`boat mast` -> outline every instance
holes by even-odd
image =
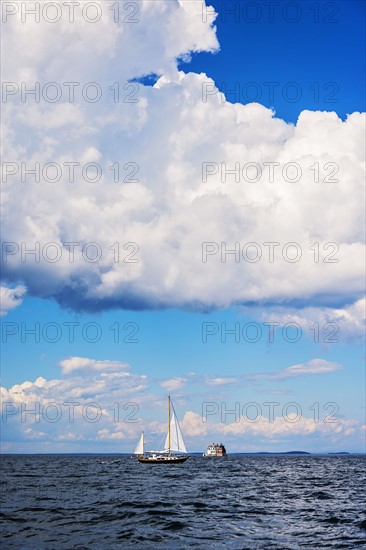
[[[145,455],[144,444],[144,431],[142,431],[142,455]]]
[[[168,396],[168,456],[170,456],[171,439],[170,422],[170,396]]]

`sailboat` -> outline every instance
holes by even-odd
[[[144,456],[145,453],[144,448],[145,443],[144,440],[144,432],[142,432],[139,440],[136,446],[134,453],[134,455],[140,456]],[[131,458],[133,458],[132,455]]]
[[[184,442],[183,438],[175,412],[174,408],[169,395],[168,400],[168,430],[163,450],[159,451],[150,451],[146,453],[144,447],[144,433],[143,431],[135,450],[139,462],[143,463],[164,464],[175,464],[185,462],[189,457]],[[175,454],[177,453],[185,453],[183,454]]]

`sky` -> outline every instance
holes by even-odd
[[[211,441],[223,441],[229,453],[302,450],[312,452],[365,452],[364,141],[365,7],[363,2],[237,2],[182,0],[137,1],[133,2],[97,2],[93,12],[83,1],[72,15],[61,2],[36,14],[24,12],[21,2],[2,3],[3,46],[9,53],[3,60],[2,117],[2,362],[2,452],[132,452],[143,429],[149,446],[157,448],[165,439],[167,395],[171,394],[189,452],[204,451]]]

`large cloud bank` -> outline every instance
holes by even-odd
[[[48,22],[21,23],[20,14],[10,17],[4,25],[4,43],[9,46],[3,74],[6,81],[30,86],[39,80],[42,91],[48,82],[59,82],[64,96],[56,103],[28,98],[22,103],[20,91],[8,96],[3,109],[4,158],[8,175],[3,185],[3,239],[6,243],[3,270],[7,284],[25,284],[30,295],[56,299],[63,306],[92,311],[112,307],[133,308],[179,307],[208,309],[237,303],[311,305],[342,308],[363,297],[363,193],[364,115],[353,112],[344,122],[334,112],[302,112],[295,126],[277,118],[272,111],[258,104],[231,104],[216,90],[213,82],[204,74],[184,74],[177,71],[177,59],[196,51],[215,51],[218,47],[212,16],[202,21],[202,1],[164,0],[158,2],[138,1],[138,23],[115,23],[112,11],[104,9],[102,19],[93,26],[80,18],[70,23],[63,18],[52,26]],[[82,98],[81,90],[86,82],[97,82],[103,92],[100,101],[93,103]],[[98,181],[92,182],[93,169],[83,180],[81,169],[86,163],[94,163],[102,169]],[[161,76],[153,87],[126,81],[153,73]],[[21,162],[31,169],[39,162],[41,173],[38,183],[31,174],[22,178]],[[65,93],[64,82],[79,82],[73,104]],[[57,181],[49,181],[58,174],[52,166],[45,178],[41,168],[55,162],[62,168]],[[74,181],[70,182],[69,162],[77,163]],[[115,101],[115,92],[108,88],[119,82],[120,101]],[[37,250],[36,255],[25,255],[25,248]],[[119,162],[119,176],[111,167]]]
[[[101,445],[112,452],[132,452],[142,429],[147,433],[147,444],[150,448],[163,443],[166,431],[166,401],[160,392],[153,391],[154,381],[145,375],[135,373],[127,363],[74,356],[66,358],[59,363],[60,375],[55,379],[38,378],[34,381],[25,381],[8,388],[0,387],[2,406],[2,436],[4,452],[57,452],[100,451]],[[272,416],[264,403],[240,403],[236,419],[232,413],[237,406],[229,395],[224,403],[222,397],[213,399],[204,394],[202,402],[188,395],[185,399],[175,384],[175,403],[183,432],[190,451],[203,450],[208,441],[222,439],[230,442],[230,451],[268,450],[269,446],[275,449],[284,450],[306,445],[309,450],[340,450],[344,448],[358,448],[365,429],[360,422],[336,416],[326,419],[325,413],[318,417],[312,417],[308,407],[301,409],[300,404],[286,408],[286,401],[277,405]],[[333,370],[324,368],[326,361],[314,360],[307,366],[296,365],[290,368],[300,371],[293,375],[329,373]],[[163,388],[172,387],[172,379],[161,382]],[[221,407],[231,412],[223,417]],[[210,381],[206,381],[205,387],[210,387]]]

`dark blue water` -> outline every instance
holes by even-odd
[[[366,547],[365,457],[359,456],[230,456],[225,459],[208,459],[192,457],[182,465],[145,465],[127,457],[73,456],[23,456],[1,456],[3,486],[1,524],[2,549],[48,549],[89,549],[167,548],[278,549],[359,548]]]

